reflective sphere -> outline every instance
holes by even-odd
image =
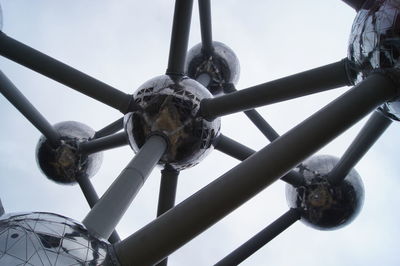
[[[223,92],[224,84],[229,83],[236,84],[239,78],[240,70],[240,66],[239,61],[233,50],[224,44],[219,42],[213,42],[214,50],[211,54],[205,54],[202,48],[202,44],[200,43],[191,48],[188,53],[186,63],[186,72],[189,77],[196,79],[202,74],[208,74],[211,80],[207,88],[214,96]]]
[[[357,83],[366,78],[373,69],[396,68],[400,68],[400,18],[399,14],[400,8],[400,0],[367,0],[363,6],[358,12],[353,24],[349,41],[348,58],[354,62],[359,71],[356,82]],[[385,103],[383,108],[390,117],[396,120],[400,120],[400,104],[396,101]]]
[[[71,219],[56,214],[48,213],[35,212],[24,214],[10,214],[2,216],[0,220],[0,265],[100,265],[105,262],[112,263],[108,249],[110,245],[105,239],[98,239],[90,235],[86,228],[81,224]]]
[[[364,191],[363,184],[360,177],[353,168],[350,172],[340,184],[335,185],[331,185],[327,178],[328,173],[332,170],[339,160],[336,157],[325,155],[311,157],[295,170],[305,177],[306,185],[302,186],[296,188],[290,185],[286,185],[286,196],[288,204],[291,208],[299,208],[302,214],[301,221],[307,225],[320,230],[332,230],[340,228],[350,223],[358,214],[362,206],[364,198]]]
[[[71,121],[57,123],[54,126],[61,136],[61,144],[56,148],[51,147],[47,139],[43,135],[39,140],[36,150],[36,156],[37,162],[41,170],[49,179],[62,184],[71,184],[75,183],[77,179],[83,176],[90,177],[96,174],[100,167],[102,160],[102,153],[96,153],[88,155],[78,153],[78,143],[81,142],[86,141],[94,136],[95,132],[94,130],[82,123]]]
[[[151,134],[161,134],[167,137],[168,143],[169,141],[167,150],[160,161],[161,165],[167,163],[177,170],[181,170],[197,164],[213,149],[214,140],[220,132],[220,119],[209,122],[198,115],[201,99],[213,97],[208,90],[196,81],[186,77],[180,78],[175,80],[168,76],[164,75],[152,79],[143,84],[133,95],[135,101],[143,109],[125,115],[124,122],[124,126],[127,133],[129,142],[132,148],[137,152]]]

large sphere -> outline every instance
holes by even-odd
[[[97,238],[91,235],[83,225],[71,219],[56,214],[39,212],[19,214],[8,214],[1,217],[0,222],[0,265],[101,265],[106,262],[112,264],[111,254],[109,252],[110,245],[107,240]]]
[[[224,85],[228,83],[236,84],[239,78],[240,70],[239,60],[231,48],[220,42],[213,42],[214,50],[211,54],[204,53],[202,49],[202,44],[200,43],[191,48],[188,53],[186,63],[186,72],[189,77],[196,79],[202,74],[207,74],[211,79],[207,89],[214,95],[221,94],[223,91]]]
[[[39,140],[36,150],[36,157],[39,167],[46,177],[57,183],[66,184],[74,184],[81,176],[90,177],[96,174],[100,167],[102,160],[102,153],[96,153],[88,155],[82,154],[78,152],[78,143],[88,140],[94,136],[95,131],[86,125],[78,122],[70,121],[56,123],[54,127],[61,136],[61,140],[59,146],[55,148],[51,146],[48,140],[43,135]]]
[[[288,204],[291,208],[299,208],[302,214],[301,221],[307,225],[320,230],[331,230],[340,228],[350,223],[358,214],[362,206],[364,198],[364,191],[363,184],[360,177],[353,168],[341,183],[334,185],[330,183],[327,177],[339,160],[335,157],[326,155],[319,156],[314,156],[305,161],[301,166],[295,169],[305,178],[305,185],[297,187],[290,185],[286,185],[286,196]]]
[[[151,79],[143,84],[133,95],[134,101],[139,104],[141,110],[126,114],[124,120],[124,126],[127,133],[130,145],[136,152],[143,145],[148,137],[153,134],[161,134],[167,138],[168,142],[168,146],[167,150],[160,161],[161,165],[167,163],[177,170],[181,170],[197,164],[212,150],[214,141],[220,130],[220,118],[210,122],[199,116],[200,100],[212,97],[209,91],[196,81],[186,77],[174,79],[166,75]]]

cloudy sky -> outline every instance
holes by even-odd
[[[54,57],[127,93],[131,93],[149,78],[165,73],[167,62],[174,1],[159,0],[147,1],[88,1],[2,0],[4,33]],[[339,0],[319,1],[315,0],[261,1],[218,0],[212,2],[214,39],[228,45],[236,52],[241,64],[241,75],[237,88],[241,89],[291,74],[337,61],[346,56],[347,42],[355,12]],[[400,264],[398,252],[400,230],[397,225],[400,217],[397,211],[400,201],[398,194],[400,167],[397,154],[399,126],[395,122],[356,167],[365,184],[365,204],[359,216],[351,225],[337,231],[322,232],[309,228],[298,222],[246,261],[243,265],[394,265]],[[28,211],[45,211],[58,213],[81,221],[89,209],[78,186],[61,186],[46,179],[35,164],[35,147],[41,134],[4,99],[0,96],[0,112],[2,123],[0,134],[0,196],[7,212]],[[266,226],[287,210],[283,182],[278,181],[241,207],[179,250],[170,257],[170,265],[209,265],[216,262]],[[0,58],[0,68],[43,114],[52,123],[70,120],[82,122],[97,130],[120,117],[120,113],[49,79],[5,59]],[[279,133],[284,133],[344,92],[347,87],[333,91],[260,108],[260,112]],[[182,172],[178,184],[177,203],[183,200],[237,164],[235,160],[215,150],[204,162],[193,168]],[[160,174],[158,167],[149,178],[117,228],[122,237],[128,236],[155,218]],[[246,118],[242,113],[222,118],[222,133],[257,150],[269,143]],[[99,172],[92,180],[99,194],[102,194],[134,155],[129,146],[105,152],[103,164]],[[318,153],[340,156],[362,126],[363,120]],[[198,11],[195,3],[193,13],[189,48],[200,42]]]

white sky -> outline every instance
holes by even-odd
[[[174,1],[157,0],[153,1],[97,1],[3,0],[4,32],[17,39],[121,90],[130,93],[147,80],[166,71]],[[241,77],[237,87],[241,89],[291,74],[340,60],[346,56],[347,42],[355,12],[339,0],[261,1],[218,0],[212,2],[214,40],[225,42],[236,52],[241,64]],[[399,215],[396,210],[400,203],[398,194],[400,166],[397,161],[398,125],[394,122],[384,135],[356,167],[364,182],[366,191],[364,207],[359,216],[352,224],[338,231],[322,232],[309,228],[298,222],[246,261],[242,265],[326,265],[399,265],[398,247],[400,243]],[[88,207],[78,186],[61,186],[45,179],[36,165],[34,153],[39,134],[4,98],[0,96],[0,113],[3,127],[0,133],[0,196],[6,211],[46,211],[58,213],[81,221],[88,211]],[[278,181],[220,222],[170,256],[170,265],[209,265],[215,263],[278,217],[287,210],[283,182]],[[119,112],[1,57],[0,68],[46,117],[52,123],[69,120],[83,122],[97,130],[120,117]],[[284,133],[345,91],[345,88],[258,109],[278,132]],[[149,178],[117,228],[122,237],[126,237],[155,218],[160,174],[158,167]],[[215,150],[204,162],[193,168],[182,172],[179,180],[177,202],[182,201],[239,162]],[[222,118],[222,133],[258,150],[269,143],[241,113]],[[102,168],[92,180],[100,196],[134,155],[128,146],[105,152]],[[363,124],[364,120],[319,152],[340,156]],[[197,2],[195,0],[189,48],[200,41]]]

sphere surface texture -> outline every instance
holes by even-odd
[[[0,265],[58,265],[62,266],[71,265],[100,265],[110,258],[108,249],[110,245],[106,240],[96,238],[90,235],[84,226],[74,220],[58,215],[50,213],[34,212],[25,214],[8,214],[1,217],[0,222]]]
[[[331,230],[340,228],[350,223],[358,214],[362,206],[364,198],[364,191],[363,184],[360,177],[353,168],[341,183],[332,186],[328,179],[328,173],[332,170],[339,160],[335,157],[326,155],[319,155],[310,158],[304,162],[296,169],[305,179],[305,185],[297,187],[288,184],[286,187],[286,196],[288,204],[291,208],[299,208],[302,214],[301,221],[307,225],[320,230]]]
[[[38,165],[47,178],[57,183],[66,184],[71,184],[75,183],[77,179],[83,176],[90,177],[96,174],[100,167],[102,160],[102,153],[96,153],[88,155],[80,154],[78,151],[78,146],[79,142],[86,141],[94,136],[95,131],[86,125],[75,121],[68,121],[55,124],[54,127],[57,130],[61,137],[61,143],[55,148],[51,146],[47,139],[43,136],[40,138],[36,150],[36,157]]]
[[[185,77],[177,79],[176,80],[166,75],[151,79],[141,86],[133,95],[135,102],[139,104],[142,109],[125,115],[124,121],[124,125],[131,147],[137,152],[141,146],[145,143],[146,139],[153,134],[160,134],[167,137],[168,147],[160,161],[161,164],[170,164],[174,169],[179,170],[187,168],[197,164],[213,149],[214,139],[218,136],[220,129],[220,119],[209,122],[198,115],[200,106],[201,99],[212,97],[211,93],[199,83],[189,78]]]
[[[188,53],[186,63],[186,72],[189,77],[196,79],[202,74],[207,74],[211,79],[207,89],[214,95],[220,94],[223,92],[224,84],[231,83],[235,85],[238,81],[240,73],[240,65],[237,57],[233,50],[223,43],[214,41],[213,43],[214,51],[208,54],[202,50],[202,44],[200,43],[191,48]]]

